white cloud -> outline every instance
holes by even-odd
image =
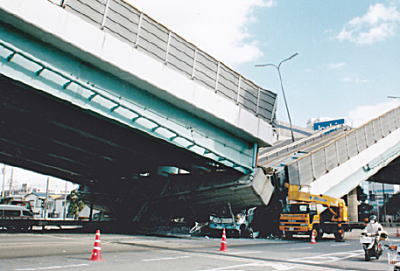
[[[392,100],[387,102],[381,103],[374,105],[369,105],[359,106],[349,112],[347,118],[346,116],[347,123],[353,126],[354,127],[358,127],[372,119],[377,117],[394,108],[400,106],[400,101],[398,100]]]
[[[348,64],[344,62],[337,62],[339,63],[334,63],[328,64],[328,68],[331,69],[338,69],[342,68]]]
[[[248,33],[247,26],[257,20],[254,14],[255,8],[266,8],[274,6],[274,0],[218,0],[220,1],[208,0],[199,1],[191,0],[172,0],[168,1],[150,0],[128,0],[131,4],[144,12],[151,17],[155,19],[211,55],[221,61],[229,65],[234,66],[239,64],[256,60],[262,56],[262,52],[259,47],[257,40]]]
[[[362,79],[358,77],[344,77],[339,80],[342,82],[346,83],[363,84],[371,82],[369,81],[371,80],[363,79]]]
[[[368,12],[359,17],[355,17],[346,24],[342,30],[336,37],[338,40],[343,41],[347,40],[354,43],[361,44],[370,44],[384,40],[395,35],[396,31],[399,27],[400,23],[400,13],[395,6],[385,6],[382,2],[369,7]]]

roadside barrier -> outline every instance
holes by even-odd
[[[101,251],[100,231],[101,230],[96,230],[95,241],[93,247],[92,254],[90,260],[93,261],[100,261],[102,260]]]
[[[220,245],[220,247],[219,251],[221,251],[226,252],[227,250],[227,245],[226,232],[225,227],[222,232],[222,237]]]

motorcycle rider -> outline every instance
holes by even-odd
[[[369,219],[369,222],[366,227],[365,230],[367,233],[375,234],[379,234],[383,229],[382,225],[378,222],[377,223],[377,219],[376,215],[371,215]]]
[[[371,215],[369,219],[369,222],[363,231],[362,236],[371,236],[366,238],[374,238],[374,239],[373,243],[365,242],[365,239],[360,240],[363,244],[365,255],[365,261],[369,261],[371,256],[375,256],[377,260],[381,256],[383,251],[381,241],[385,241],[387,238],[387,233],[384,232],[381,224],[377,222],[377,218],[375,215]]]

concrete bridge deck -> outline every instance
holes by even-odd
[[[140,216],[154,204],[161,205],[160,212],[179,211],[179,207],[190,209],[188,201],[205,210],[239,199],[239,207],[250,200],[251,204],[262,204],[272,191],[264,182],[257,186],[253,180],[257,180],[256,158],[258,147],[272,145],[274,138],[271,122],[275,119],[276,94],[261,88],[140,11],[120,0],[10,1],[0,0],[0,24],[1,96],[5,97],[0,105],[2,134],[0,138],[0,161],[82,184],[90,200],[121,212],[121,216]]]

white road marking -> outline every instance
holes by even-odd
[[[61,265],[56,266],[40,267],[24,268],[14,269],[17,271],[29,271],[44,270],[61,269],[65,268],[78,267],[87,266],[90,264],[76,264],[72,265],[67,265],[59,266]]]
[[[175,257],[165,257],[161,258],[147,259],[142,259],[143,262],[147,262],[160,261],[175,260],[179,259],[190,258],[190,256],[179,256]]]
[[[241,255],[252,254],[263,253],[260,251],[228,251],[228,253],[226,254],[231,255]]]
[[[245,270],[235,269],[238,268],[254,266],[258,266],[259,263],[257,262],[252,262],[254,263],[250,263],[235,265],[227,266],[223,267],[219,267],[210,269],[202,270],[195,270],[198,271],[216,271],[220,270],[227,271],[243,271]]]
[[[315,264],[324,263],[330,263],[353,257],[356,257],[362,254],[364,252],[361,250],[354,250],[356,251],[341,252],[325,254],[323,254],[315,256],[306,257],[291,259],[288,261],[294,262],[298,262]]]
[[[313,248],[311,247],[301,247],[299,248],[292,248],[288,250],[305,250]]]
[[[17,243],[13,242],[15,243],[1,243],[1,248],[19,247],[23,246],[27,247],[34,246],[44,246],[59,245],[63,245],[67,244],[64,242],[33,242]],[[84,241],[81,241],[75,240],[77,241],[72,241],[67,243],[69,245],[70,244],[84,244],[88,242]]]
[[[336,269],[334,268],[314,266],[311,266],[303,264],[297,264],[293,263],[287,264],[271,262],[259,261],[255,262],[237,265],[228,266],[215,268],[211,269],[201,270],[195,270],[198,271],[244,271],[248,268],[245,267],[260,267],[264,269],[266,268],[264,267],[269,267],[268,270],[280,271],[293,270],[303,269],[317,271],[335,271]],[[251,269],[254,270],[254,268]]]
[[[349,246],[351,245],[347,243],[342,244],[344,243],[340,244],[332,244],[329,246],[334,247]]]
[[[55,238],[56,239],[71,240],[82,240],[82,238],[73,237],[61,236],[51,235],[47,234],[49,235],[45,235],[45,237]]]
[[[86,241],[91,242],[91,241],[95,239],[93,239],[89,237],[84,237],[86,238],[82,240],[82,238],[72,237],[66,237],[51,235],[46,235],[46,237],[54,238],[56,239],[69,240],[83,242],[84,240],[88,240]],[[103,240],[103,242],[100,240],[98,240],[96,241],[101,242],[104,244],[110,243],[110,241],[106,241],[104,242]]]

